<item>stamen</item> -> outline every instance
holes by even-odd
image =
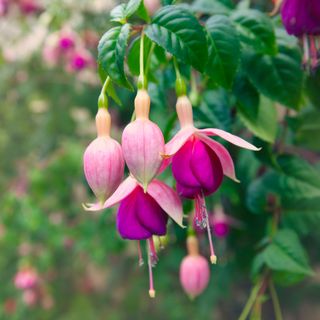
[[[138,249],[139,263],[139,267],[143,266],[144,265],[144,261],[142,256],[141,245],[141,244],[139,240],[137,241],[138,245]]]
[[[163,244],[160,236],[158,236],[159,246],[160,250],[164,250],[165,246],[164,248],[164,244]]]
[[[208,238],[210,249],[210,260],[213,265],[217,262],[217,258],[215,254],[213,244],[209,218],[205,202],[205,200],[203,192],[197,196],[195,200],[195,215],[194,220],[195,218],[195,224],[199,227],[203,229],[207,228]]]
[[[308,41],[308,37],[307,35],[303,35],[302,37],[303,45],[303,49],[304,53],[303,58],[303,65],[308,68],[308,63],[310,59],[309,45]]]
[[[150,250],[149,254],[151,258],[152,266],[153,267],[157,264],[158,260],[158,256],[157,256],[155,247],[153,239],[153,237],[149,238],[151,239],[148,239]]]
[[[150,298],[155,298],[155,293],[153,279],[153,274],[152,269],[153,265],[152,260],[152,250],[154,249],[154,245],[152,239],[153,238],[151,238],[147,240],[149,245],[148,248],[148,260],[149,278],[149,294]]]
[[[309,38],[310,38],[310,45],[311,61],[311,65],[312,69],[315,69],[317,67],[318,63],[318,58],[317,54],[318,54],[316,45],[314,36],[311,35]]]

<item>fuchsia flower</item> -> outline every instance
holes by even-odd
[[[157,257],[152,236],[155,235],[162,236],[166,234],[166,226],[169,215],[176,223],[182,226],[183,213],[181,201],[176,192],[164,183],[155,179],[151,181],[145,192],[141,183],[130,175],[118,188],[114,193],[104,204],[103,208],[108,208],[120,203],[117,215],[117,229],[122,238],[132,240],[140,240],[147,239],[149,246],[148,263],[149,267],[150,287],[149,293],[151,298],[155,296],[155,292],[153,284],[152,267],[157,261]],[[139,243],[139,262],[143,261]]]
[[[138,90],[135,100],[135,108],[136,120],[127,125],[123,132],[122,139],[122,147],[125,160],[131,173],[142,185],[145,191],[150,181],[157,175],[163,160],[161,156],[164,152],[164,147],[165,145],[163,135],[159,127],[153,122],[149,120],[150,102],[150,98],[146,90]]]
[[[207,261],[204,257],[199,254],[197,238],[193,236],[189,236],[187,240],[188,254],[182,261],[180,268],[180,281],[183,288],[186,293],[193,299],[204,291],[207,286],[209,282],[210,277],[210,273],[209,266]]]
[[[9,4],[8,0],[0,0],[0,17],[3,16],[5,16],[7,14],[9,6]]]
[[[37,12],[42,9],[38,1],[36,0],[19,0],[19,6],[21,11],[25,14],[32,14]]]
[[[91,55],[87,50],[83,49],[79,50],[76,50],[71,54],[69,64],[67,67],[67,70],[72,71],[80,71],[88,67],[93,64],[93,60]]]
[[[318,55],[320,48],[320,0],[284,0],[282,4],[281,13],[283,23],[288,33],[302,39],[304,50],[304,64],[308,64],[310,62],[312,68],[316,68],[319,62]]]
[[[64,51],[68,51],[73,48],[74,48],[75,44],[76,35],[71,31],[67,29],[63,29],[65,30],[61,30],[59,37],[59,45],[60,49]]]
[[[120,144],[115,140],[110,137],[111,120],[110,115],[105,108],[99,108],[96,118],[96,122],[98,137],[90,143],[85,152],[83,159],[85,176],[88,183],[97,198],[97,203],[93,204],[88,204],[87,210],[98,210],[102,208],[102,205],[106,199],[110,197],[120,184],[122,180],[124,172],[124,161]]]
[[[227,149],[221,144],[216,141],[209,138],[209,136],[218,136],[231,143],[240,147],[255,151],[260,150],[243,139],[222,130],[213,128],[205,129],[198,129],[193,126],[193,119],[192,106],[189,100],[186,96],[180,96],[177,101],[176,108],[181,127],[180,131],[166,144],[164,158],[171,160],[173,175],[177,182],[177,191],[183,197],[195,199],[195,221],[196,225],[202,228],[207,228],[210,246],[211,256],[210,258],[212,263],[216,263],[216,258],[212,244],[210,228],[208,220],[208,215],[205,203],[204,197],[216,191],[222,183],[223,175],[225,175],[237,182],[233,161]]]
[[[29,268],[24,268],[18,271],[14,279],[14,283],[16,287],[16,288],[24,290],[33,288],[33,287],[37,285],[38,281],[38,276],[37,272],[33,269],[28,267]]]

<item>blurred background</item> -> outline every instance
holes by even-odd
[[[160,254],[160,261],[154,271],[157,299],[148,298],[148,277],[146,265],[139,269],[135,243],[122,241],[115,230],[114,210],[107,210],[100,214],[87,214],[80,205],[93,197],[84,180],[82,168],[82,156],[86,147],[96,134],[94,120],[101,85],[96,68],[96,48],[99,38],[109,26],[108,16],[116,1],[108,0],[14,0],[0,0],[0,319],[57,319],[61,320],[86,319],[176,319],[236,319],[241,312],[251,290],[250,271],[254,248],[260,239],[265,217],[251,215],[244,204],[243,197],[250,181],[258,167],[257,161],[250,152],[241,152],[236,155],[238,176],[243,182],[241,186],[225,180],[220,196],[225,200],[225,209],[239,221],[238,227],[229,229],[228,235],[216,240],[217,250],[221,259],[219,264],[211,269],[210,284],[203,294],[192,302],[183,291],[179,281],[179,265],[185,254],[185,231],[169,225],[170,235],[166,240],[166,248]],[[313,278],[291,288],[280,288],[279,294],[286,319],[320,319],[320,272],[318,256],[319,239],[308,233],[304,237],[315,271],[319,271]],[[173,93],[174,73],[169,71],[159,85],[149,84],[154,108],[152,113],[168,138],[171,129],[162,113],[173,112],[175,97]],[[122,129],[129,120],[134,93],[121,90],[122,108],[111,102],[110,108],[113,118],[113,136],[119,140]],[[38,287],[33,291],[20,291],[16,274],[28,270]],[[226,119],[209,118],[201,113],[204,124],[219,121],[230,126]],[[265,319],[273,319],[272,309],[268,301],[265,307]],[[211,93],[204,100],[205,106],[210,106],[218,97]],[[268,1],[256,1],[261,8],[272,7]],[[208,201],[209,210],[213,210],[214,199]],[[165,95],[166,86],[172,89]],[[320,233],[315,225],[314,233]],[[225,116],[220,112],[218,118]]]

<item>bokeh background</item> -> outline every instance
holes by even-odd
[[[100,214],[87,214],[80,205],[93,197],[85,182],[82,169],[82,155],[86,146],[95,136],[94,117],[101,85],[95,65],[97,41],[110,25],[108,15],[117,2],[112,0],[22,0],[8,1],[0,0],[0,319],[57,319],[61,320],[122,319],[236,319],[241,312],[251,290],[250,266],[255,248],[261,238],[261,230],[265,225],[266,218],[249,212],[243,200],[248,186],[258,167],[256,157],[247,151],[236,153],[236,166],[241,186],[226,180],[219,195],[227,212],[241,222],[239,228],[232,229],[227,237],[216,241],[217,250],[221,259],[219,264],[211,269],[210,285],[199,298],[191,301],[182,289],[179,280],[179,265],[185,254],[185,232],[172,224],[165,250],[160,253],[160,261],[154,271],[157,299],[151,300],[148,296],[148,276],[146,266],[139,267],[135,244],[121,240],[116,232],[114,210],[107,210]],[[319,227],[315,224],[313,230],[304,233],[303,242],[310,254],[315,276],[295,286],[278,288],[285,319],[320,319],[320,304]],[[158,85],[150,84],[153,106],[152,117],[157,120],[167,137],[171,130],[167,115],[174,110],[174,73],[169,71]],[[120,89],[121,107],[111,101],[110,108],[113,118],[113,136],[119,140],[122,129],[130,119],[134,94]],[[24,267],[33,268],[38,274],[39,287],[36,296],[27,296],[14,285],[15,274]],[[69,56],[55,50],[57,36],[63,32],[72,33],[77,50]],[[202,123],[220,122],[230,126],[222,111],[215,114],[199,113]],[[213,93],[205,95],[205,107],[216,108],[217,95]],[[273,319],[271,304],[267,302],[264,308],[265,319]],[[270,1],[256,1],[256,5],[264,9],[272,8]],[[214,197],[208,201],[209,210],[213,210]]]

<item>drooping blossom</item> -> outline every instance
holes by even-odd
[[[38,281],[38,275],[36,271],[32,268],[28,267],[25,267],[18,271],[14,279],[14,283],[16,287],[16,288],[24,290],[32,288],[37,285]]]
[[[97,138],[92,141],[85,151],[83,158],[84,171],[87,182],[97,198],[97,202],[94,204],[88,204],[85,208],[89,210],[97,210],[101,209],[103,204],[107,198],[109,198],[118,187],[122,180],[124,172],[124,161],[121,146],[117,141],[110,137],[111,119],[109,112],[104,108],[99,108],[98,112],[96,116]]]
[[[35,290],[31,289],[25,289],[22,295],[22,300],[26,305],[30,307],[35,305],[37,302],[38,297],[37,296],[37,292]]]
[[[20,9],[22,13],[27,14],[31,14],[36,13],[41,10],[41,6],[38,0],[19,0],[18,3]]]
[[[9,7],[9,1],[7,0],[0,0],[0,17],[3,16],[5,16],[7,14]]]
[[[139,258],[140,264],[144,264],[140,247],[140,240],[146,239],[148,243],[148,255],[149,277],[150,286],[149,293],[150,297],[155,297],[155,292],[153,282],[152,268],[158,260],[153,240],[153,235],[162,236],[166,234],[166,228],[168,217],[171,217],[177,224],[182,225],[183,214],[181,201],[176,192],[164,183],[155,179],[150,182],[145,192],[143,185],[130,175],[118,188],[114,193],[104,204],[103,208],[108,208],[120,203],[117,214],[117,229],[122,238],[132,240],[138,240]]]
[[[161,7],[161,1],[159,0],[144,0],[144,5],[147,11],[150,16],[153,16],[156,11]]]
[[[319,0],[283,0],[281,10],[282,21],[288,33],[297,37],[303,42],[304,55],[303,63],[308,67],[315,68],[319,65],[320,38],[320,4]]]
[[[85,49],[76,49],[70,54],[69,61],[69,62],[67,66],[67,71],[80,71],[94,64],[94,61],[90,53],[90,52]]]
[[[173,175],[177,183],[177,190],[180,196],[187,198],[195,199],[195,224],[201,228],[207,228],[211,254],[210,259],[212,263],[216,263],[216,258],[211,238],[210,226],[205,201],[205,196],[209,195],[216,191],[222,183],[223,174],[237,182],[233,161],[227,149],[220,143],[210,138],[210,136],[217,136],[237,146],[251,150],[257,151],[259,149],[242,139],[223,130],[213,128],[205,129],[194,128],[192,106],[187,96],[180,96],[177,101],[176,108],[181,128],[177,134],[166,144],[164,158],[172,162],[172,169]]]
[[[76,42],[76,38],[77,38],[74,32],[68,28],[65,28],[60,31],[59,36],[58,44],[60,49],[65,52],[66,51],[68,51],[75,47]]]
[[[187,241],[188,254],[182,261],[180,268],[180,281],[183,288],[186,293],[193,299],[204,291],[207,286],[209,282],[210,276],[209,264],[205,258],[199,254],[199,247],[197,238],[194,236],[188,236]]]
[[[138,90],[135,100],[135,110],[136,120],[127,125],[123,132],[122,139],[122,147],[125,160],[132,175],[142,184],[144,189],[146,189],[150,181],[155,177],[159,170],[163,161],[161,156],[164,152],[164,140],[163,135],[159,127],[153,122],[149,120],[150,102],[150,98],[146,90]]]

